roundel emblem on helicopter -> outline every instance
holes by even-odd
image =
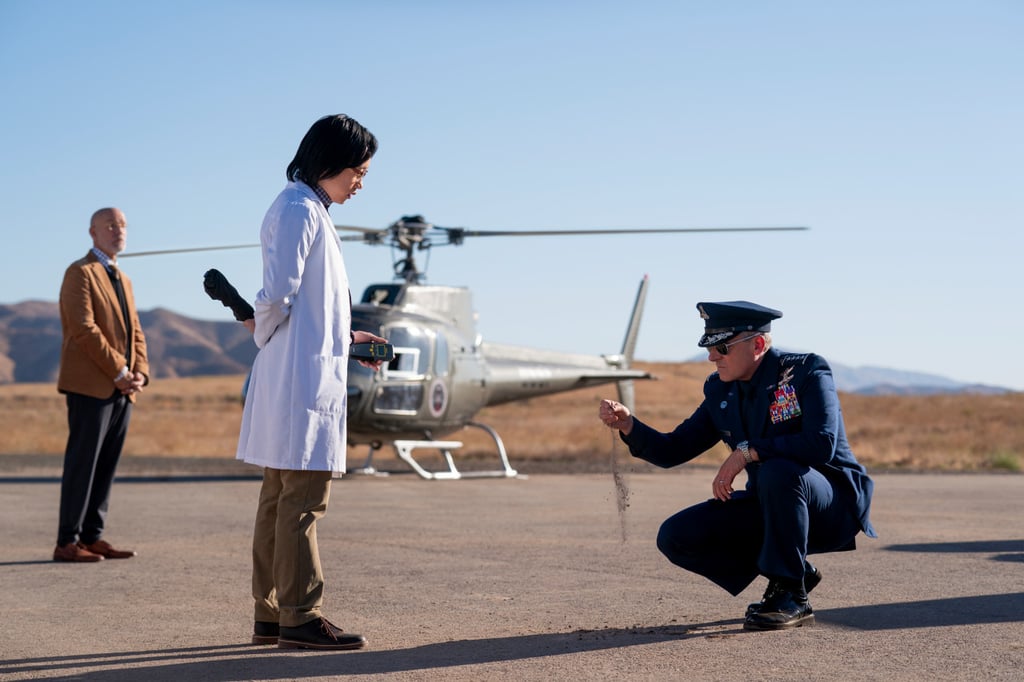
[[[439,417],[445,412],[448,401],[448,390],[446,385],[442,379],[438,378],[432,382],[429,393],[429,404],[431,416]]]

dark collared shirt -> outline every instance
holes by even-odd
[[[311,186],[311,187],[323,204],[325,209],[329,209],[330,205],[333,203],[329,196],[319,185],[320,184],[316,184]]]

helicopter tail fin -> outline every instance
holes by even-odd
[[[649,281],[648,275],[644,275],[639,287],[631,316],[623,344],[621,353],[625,362],[625,367],[629,367],[632,363],[639,331],[641,317],[642,317]]]
[[[649,282],[649,277],[645,274],[640,284],[619,358],[620,366],[625,369],[630,367],[633,361],[638,334]],[[627,406],[631,411],[635,409],[635,397],[633,380],[624,380],[617,383],[619,402]]]

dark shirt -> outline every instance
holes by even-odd
[[[130,341],[133,337],[133,329],[131,317],[119,271],[116,261],[97,247],[93,247],[91,251],[104,266],[116,293],[127,333],[126,337],[129,341],[126,346],[126,364],[129,369],[132,365],[132,345]]]

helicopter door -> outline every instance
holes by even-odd
[[[431,356],[432,335],[428,330],[416,327],[394,327],[384,330],[384,335],[394,347],[394,358],[381,368],[380,378],[381,382],[374,399],[373,408],[374,413],[415,416],[423,406],[428,363]]]

